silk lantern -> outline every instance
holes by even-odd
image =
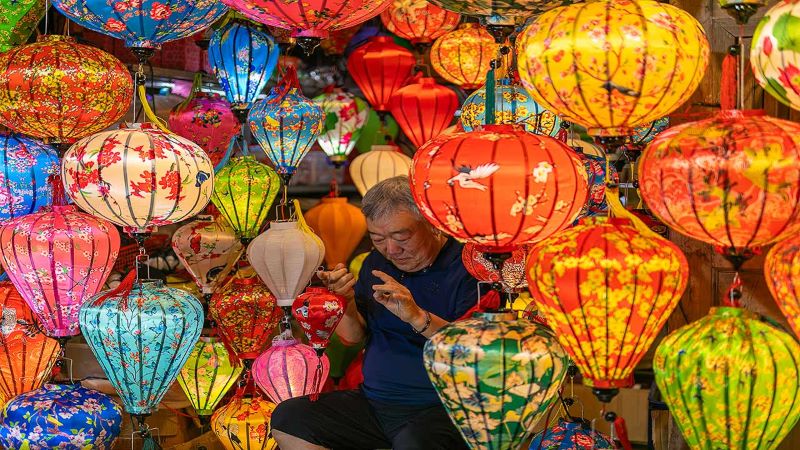
[[[233,263],[242,255],[244,248],[232,229],[225,221],[208,216],[198,216],[197,219],[184,225],[176,230],[172,237],[172,247],[179,260],[208,300],[233,267]]]
[[[367,120],[356,143],[356,147],[360,153],[365,153],[371,150],[373,145],[384,145],[388,142],[392,142],[397,139],[400,131],[397,123],[390,115],[383,113],[382,119],[374,109],[370,109],[367,116]]]
[[[794,109],[800,109],[800,50],[792,37],[794,26],[800,19],[800,13],[794,3],[786,1],[781,1],[770,8],[759,22],[754,32],[750,52],[750,63],[757,83],[771,95],[782,103]]]
[[[343,56],[348,44],[356,33],[360,30],[361,24],[332,32],[328,38],[324,39],[320,42],[320,46],[324,53],[329,56]]]
[[[470,16],[478,16],[489,24],[496,23],[504,25],[512,24],[530,17],[534,17],[546,11],[570,4],[572,0],[493,0],[489,2],[478,0],[430,0],[435,4],[451,11]]]
[[[38,318],[45,333],[51,337],[63,340],[80,333],[78,316],[82,304],[101,289],[110,274],[118,256],[120,247],[120,235],[111,223],[80,211],[74,206],[54,206],[44,211],[19,217],[6,223],[0,230],[0,260],[10,279]]]
[[[666,116],[689,99],[703,78],[709,59],[709,44],[702,26],[691,14],[675,6],[651,0],[604,0],[595,2],[574,4],[546,12],[533,21],[517,38],[517,59],[522,83],[537,102],[563,119],[586,127],[591,136],[622,136],[630,134],[633,128]],[[597,48],[607,49],[598,54]],[[597,66],[607,70],[596,71]]]
[[[376,184],[383,180],[397,176],[408,175],[412,163],[411,158],[401,152],[398,147],[390,145],[375,145],[370,152],[359,155],[352,160],[349,167],[349,172],[352,180],[360,195],[364,196],[367,191]]]
[[[4,19],[0,25],[0,52],[4,52],[15,46],[25,43],[45,13],[45,2],[38,0],[0,0],[0,10],[5,14]]]
[[[776,449],[800,417],[800,370],[796,359],[800,346],[794,337],[765,321],[759,320],[755,314],[739,308],[720,307],[711,309],[709,315],[678,329],[663,340],[656,350],[653,366],[656,381],[664,399],[687,443],[692,448],[755,449],[759,450]]]
[[[268,166],[257,161],[253,155],[231,158],[230,162],[217,173],[211,200],[222,216],[231,226],[237,235],[245,244],[258,235],[269,213],[270,208],[276,197],[280,188],[280,181],[277,174]]]
[[[578,224],[534,245],[528,257],[527,270],[529,289],[561,344],[581,371],[584,381],[603,402],[608,402],[622,387],[626,387],[635,367],[648,349],[680,300],[688,281],[688,265],[685,257],[677,246],[647,229],[642,223],[626,218],[600,217],[586,218]]]
[[[347,70],[373,109],[379,112],[387,112],[390,107],[390,101],[393,94],[406,83],[416,62],[412,52],[394,43],[392,38],[384,36],[370,38],[368,42],[351,53],[347,60]]]
[[[3,410],[0,426],[0,442],[5,448],[39,450],[62,448],[78,449],[111,450],[114,442],[121,432],[122,422],[122,413],[119,407],[109,396],[94,390],[85,388],[78,384],[47,384],[41,388],[24,394],[10,401]]]
[[[346,160],[349,154],[355,146],[356,142],[360,136],[361,129],[366,122],[369,109],[364,101],[340,89],[335,89],[331,92],[327,92],[313,99],[320,107],[325,115],[324,125],[318,137],[317,141],[332,163],[336,166],[341,166]]]
[[[424,0],[416,1],[392,0],[389,5],[380,15],[381,21],[389,32],[407,40],[414,44],[429,44],[435,39],[446,33],[455,29],[460,21],[460,15],[439,7]]]
[[[529,247],[525,245],[514,248],[509,258],[504,261],[501,271],[495,268],[493,263],[489,261],[477,245],[473,243],[466,243],[462,250],[462,262],[467,270],[473,277],[481,282],[494,283],[501,283],[504,290],[510,292],[517,292],[526,288],[527,284],[525,273],[526,259]]]
[[[764,273],[767,285],[772,295],[795,334],[800,336],[800,293],[794,280],[800,270],[800,265],[796,264],[800,255],[800,246],[797,235],[792,235],[772,247],[765,260]]]
[[[415,153],[411,173],[411,186],[415,201],[424,217],[437,228],[459,239],[473,242],[482,246],[482,250],[502,251],[512,246],[539,241],[563,229],[572,223],[580,211],[587,197],[587,184],[586,173],[578,156],[563,143],[550,137],[531,134],[509,125],[489,125],[480,130],[456,133],[429,141]]]
[[[35,316],[13,285],[7,281],[0,283],[0,311],[2,318],[0,325],[0,400],[2,404],[18,395],[41,387],[50,377],[53,366],[59,354],[59,343],[40,332]]]
[[[293,338],[278,337],[273,340],[271,347],[255,360],[253,367],[253,377],[258,386],[273,402],[278,403],[291,398],[317,393],[312,382],[317,365],[317,352],[308,345],[302,344]],[[327,355],[322,355],[322,380],[327,379],[330,371],[330,363]]]
[[[133,92],[133,82],[125,65],[109,53],[96,48],[76,43],[73,37],[56,35],[44,35],[39,37],[35,43],[19,46],[0,54],[0,113],[0,124],[12,130],[35,138],[57,143],[70,143],[108,128],[124,115],[129,108]]]
[[[449,82],[468,90],[476,89],[485,83],[487,73],[490,69],[490,62],[498,56],[499,48],[494,39],[486,30],[476,23],[463,23],[457,29],[438,38],[434,43],[430,52],[431,65],[438,74]]]
[[[589,184],[589,195],[586,203],[579,217],[592,216],[605,213],[608,207],[605,197],[606,189],[606,172],[608,171],[608,176],[612,183],[619,183],[619,175],[613,165],[607,163],[605,155],[598,156],[582,153],[580,155],[587,173]]]
[[[321,239],[325,248],[325,261],[328,267],[332,268],[340,263],[344,264],[362,240],[367,230],[366,219],[359,208],[350,204],[346,197],[323,197],[320,202],[306,212],[305,219],[307,223]]]
[[[268,96],[254,105],[248,115],[248,123],[255,139],[271,161],[287,183],[302,159],[311,148],[324,127],[325,115],[320,107],[301,93],[295,69],[290,67],[277,86],[273,88]]]
[[[800,213],[800,205],[796,200],[800,194],[800,126],[794,122],[768,117],[761,111],[741,111],[730,110],[720,112],[712,118],[671,127],[657,136],[648,146],[639,159],[640,195],[657,218],[676,231],[695,239],[724,248],[728,254],[740,255],[748,249],[767,245],[798,231],[797,217]]]
[[[58,157],[54,148],[41,142],[21,135],[5,133],[0,133],[0,189],[0,223],[19,216],[36,212],[42,207],[52,204],[52,185],[49,181],[49,177],[57,173],[59,169]]]
[[[85,211],[119,225],[128,233],[148,233],[155,227],[179,222],[195,215],[205,208],[212,194],[214,173],[210,160],[201,148],[185,138],[153,128],[151,124],[134,124],[130,127],[98,133],[75,143],[65,154],[62,160],[63,181],[66,192],[75,204]]]
[[[275,404],[257,394],[251,397],[236,396],[227,404],[216,411],[212,417],[212,429],[226,450],[278,450],[277,444],[270,434],[271,415],[275,408]]]
[[[617,449],[616,445],[610,437],[605,435],[594,429],[584,422],[559,419],[558,424],[539,433],[533,438],[529,446],[529,450],[584,450]]]
[[[520,84],[514,83],[507,79],[502,79],[495,89],[494,121],[488,124],[515,124],[524,126],[526,131],[537,134],[555,136],[560,129],[561,119],[551,112],[541,107]],[[486,110],[486,86],[484,85],[469,96],[461,107],[460,122],[466,132],[487,125]]]
[[[218,328],[218,333],[232,352],[231,357],[249,361],[253,360],[269,346],[269,338],[277,326],[281,316],[280,311],[276,306],[276,300],[274,296],[257,276],[245,277],[237,273],[232,282],[216,293],[210,300],[209,311],[212,318],[216,321]]]
[[[198,144],[208,155],[212,165],[216,166],[224,159],[230,140],[240,132],[240,125],[232,111],[229,103],[217,93],[193,92],[187,100],[175,106],[171,111],[169,117],[169,128],[176,134]]]
[[[423,355],[425,367],[436,391],[459,432],[472,449],[518,449],[534,426],[556,400],[560,386],[567,373],[568,357],[549,330],[542,326],[526,320],[516,318],[516,312],[477,313],[471,318],[454,322],[444,327],[426,342]]]
[[[438,135],[445,129],[449,127],[459,106],[459,99],[452,90],[437,83],[434,78],[423,77],[414,82],[399,89],[391,96],[390,111],[400,126],[404,133],[415,146],[419,147]]]
[[[177,376],[177,381],[183,391],[186,395],[202,422],[208,421],[219,403],[226,394],[234,385],[243,369],[231,363],[229,354],[223,343],[218,338],[201,337],[194,346],[185,364]]]

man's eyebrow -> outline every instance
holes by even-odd
[[[405,233],[410,233],[412,230],[409,228],[405,228],[400,230],[390,232],[389,235],[395,235]],[[384,236],[376,232],[368,230],[368,234],[373,235],[380,236]]]

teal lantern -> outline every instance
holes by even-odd
[[[561,120],[555,114],[539,105],[528,93],[522,85],[512,82],[508,79],[501,79],[495,89],[495,100],[494,121],[490,123],[511,125],[512,124],[523,126],[526,131],[536,134],[554,136],[559,132]],[[462,105],[460,121],[465,131],[471,131],[486,124],[486,103],[487,97],[486,86],[484,85],[469,96]]]

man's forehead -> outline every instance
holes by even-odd
[[[417,226],[419,221],[411,214],[407,213],[404,211],[398,211],[397,213],[388,215],[387,216],[377,220],[373,220],[367,219],[367,229],[370,234],[394,234],[413,231]]]

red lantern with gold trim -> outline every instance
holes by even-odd
[[[429,44],[435,39],[456,28],[460,21],[460,14],[443,9],[424,0],[419,1],[393,0],[387,9],[380,14],[381,20],[388,31],[400,37],[408,40],[413,44]]]
[[[459,106],[459,102],[455,93],[450,89],[437,83],[434,78],[423,77],[418,79],[416,83],[412,83],[397,90],[391,98],[390,111],[393,116],[405,134],[415,146],[419,147],[438,135],[450,125]]]
[[[380,36],[371,38],[366,44],[356,49],[349,57],[347,63],[348,71],[372,107],[377,111],[383,112],[389,110],[391,96],[406,83],[416,62],[412,52],[394,43],[391,37]]]
[[[527,282],[525,274],[526,259],[530,246],[524,245],[513,249],[509,258],[505,260],[501,270],[497,270],[494,265],[474,243],[468,243],[464,245],[462,252],[462,261],[466,269],[473,277],[482,282],[491,283],[501,283],[504,291],[517,292],[527,287]]]

